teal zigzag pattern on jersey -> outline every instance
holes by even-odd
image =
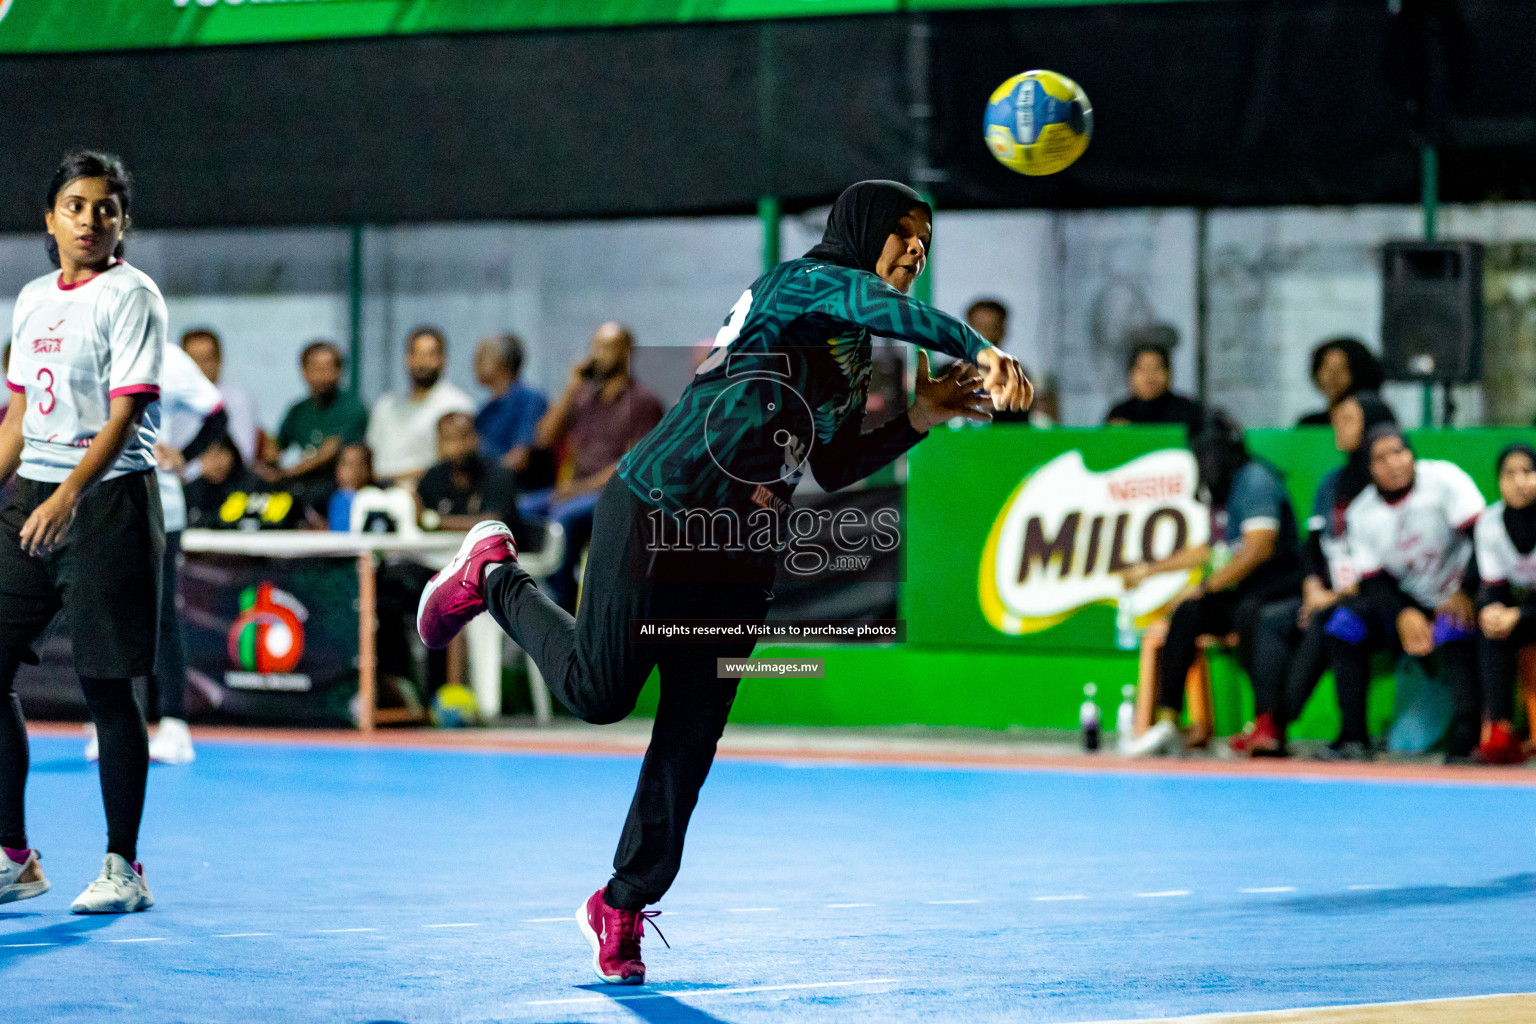
[[[986,343],[964,323],[891,287],[874,274],[801,258],[780,265],[756,280],[734,307],[717,337],[715,348],[663,420],[622,459],[617,472],[640,498],[677,516],[692,510],[734,509],[744,525],[754,509],[786,506],[806,465],[814,470],[817,446],[829,441],[856,416],[861,424],[872,368],[871,335],[907,340],[956,357],[974,359]]]

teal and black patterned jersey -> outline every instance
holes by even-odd
[[[617,472],[641,500],[680,517],[692,510],[734,510],[745,521],[755,508],[785,510],[805,467],[826,490],[834,490],[860,479],[894,459],[921,438],[903,416],[874,431],[860,433],[872,368],[872,334],[909,341],[972,362],[988,344],[963,322],[893,288],[872,273],[804,258],[781,264],[755,281],[731,310],[712,351],[672,409],[621,461]]]

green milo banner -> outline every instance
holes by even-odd
[[[1084,0],[673,0],[0,0],[0,53],[40,53],[254,43],[433,33],[496,31],[867,14],[895,14],[911,10],[1070,5]]]
[[[1195,499],[1195,467],[1179,429],[1136,427],[1041,430],[996,427],[938,431],[908,454],[907,579],[901,600],[910,644],[1103,654],[1128,647],[1129,625],[1141,625],[1187,581],[1177,574],[1155,578],[1127,596],[1116,573],[1127,565],[1208,541],[1211,518]],[[1305,523],[1318,481],[1341,462],[1328,429],[1250,430],[1249,449],[1281,470],[1300,522]],[[1409,433],[1419,457],[1452,460],[1468,471],[1490,501],[1497,497],[1495,458],[1510,441],[1533,439],[1530,429],[1491,428]]]

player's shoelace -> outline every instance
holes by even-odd
[[[619,956],[623,959],[640,960],[640,940],[643,933],[645,924],[649,923],[652,928],[662,940],[666,948],[670,949],[670,944],[653,920],[660,915],[662,911],[644,910],[634,913],[632,919],[630,914],[621,914],[621,920],[618,947]]]

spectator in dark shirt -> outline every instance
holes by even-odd
[[[530,486],[548,486],[552,479],[535,483],[523,479],[530,471],[539,422],[548,409],[548,401],[542,393],[520,382],[520,373],[524,359],[524,344],[515,334],[506,333],[481,340],[475,352],[474,367],[477,381],[491,392],[491,397],[475,417],[473,425],[479,436],[481,453],[513,473]]]
[[[425,528],[459,531],[467,531],[482,521],[499,520],[511,527],[522,548],[528,544],[517,510],[517,491],[510,471],[483,455],[483,443],[470,416],[464,413],[449,413],[440,419],[437,428],[438,461],[419,481],[416,491]]]
[[[1203,409],[1199,402],[1171,391],[1172,376],[1170,351],[1177,344],[1177,333],[1168,325],[1153,325],[1132,333],[1132,343],[1127,363],[1127,377],[1130,396],[1110,409],[1105,422],[1110,425],[1144,424],[1168,424],[1184,426],[1191,435],[1201,427]]]
[[[1331,426],[1331,411],[1343,400],[1359,392],[1378,392],[1384,380],[1384,371],[1380,362],[1359,339],[1347,335],[1326,339],[1312,351],[1310,375],[1315,387],[1328,402],[1326,408],[1299,418],[1297,426]]]
[[[991,344],[1001,349],[1006,347],[1009,311],[1006,305],[999,300],[991,298],[982,298],[972,302],[967,309],[965,317],[967,324]],[[1047,427],[1055,425],[1056,395],[1042,391],[1037,393],[1036,398],[1030,409],[1025,411],[989,410],[993,423],[1023,423],[1039,427]],[[1037,379],[1025,369],[1025,374],[1032,380]]]
[[[220,511],[230,494],[246,485],[248,475],[239,449],[229,436],[225,435],[212,442],[203,452],[200,475],[184,485],[188,528],[218,528],[228,525],[220,521]]]
[[[547,581],[546,592],[563,607],[574,612],[576,596],[574,569],[590,534],[597,497],[616,467],[619,459],[661,420],[663,408],[655,395],[635,382],[629,369],[633,338],[627,327],[612,322],[601,325],[592,338],[588,357],[574,367],[564,393],[539,423],[538,446],[556,451],[564,444],[566,452],[558,485],[546,495],[533,496],[519,507],[534,518],[547,508],[547,520],[559,523],[565,530],[566,552],[562,567]]]
[[[301,353],[301,368],[310,396],[292,406],[283,419],[275,443],[269,444],[266,459],[267,465],[258,471],[268,482],[285,484],[312,504],[318,503],[331,490],[335,463],[344,446],[364,441],[368,420],[368,410],[351,394],[340,388],[344,360],[339,348],[330,341],[311,342]],[[300,449],[299,461],[286,467],[277,466],[280,454],[291,448]]]

